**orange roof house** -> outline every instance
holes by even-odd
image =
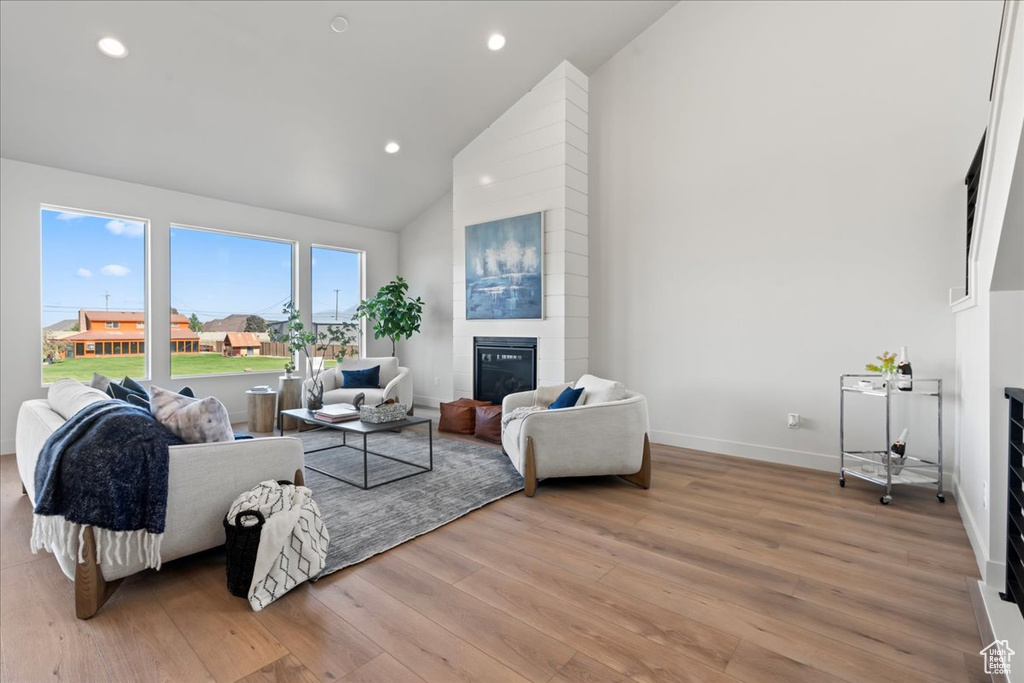
[[[139,311],[89,311],[84,309],[79,311],[79,332],[63,340],[72,344],[72,349],[74,357],[117,355],[140,355],[145,353],[145,314]],[[199,353],[199,335],[188,328],[188,318],[179,314],[172,314],[170,321],[170,341],[172,353]]]
[[[250,332],[230,332],[225,335],[224,342],[224,355],[229,356],[255,356],[260,355],[261,347],[261,343],[258,335]]]

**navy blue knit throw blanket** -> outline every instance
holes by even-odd
[[[160,544],[164,530],[167,498],[169,447],[184,442],[156,421],[148,411],[121,401],[110,400],[91,404],[74,415],[53,433],[42,448],[35,470],[35,511],[31,544],[33,552],[42,549],[83,561],[81,550],[85,528],[92,526],[99,556],[109,562],[128,563],[134,554],[147,567],[160,568]]]

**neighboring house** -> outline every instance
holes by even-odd
[[[225,356],[256,356],[260,355],[261,343],[259,335],[255,333],[241,332],[231,332],[226,334],[223,341],[224,347],[223,352]]]
[[[145,317],[142,311],[94,311],[80,310],[79,315],[79,327],[81,331],[63,339],[72,344],[69,355],[75,357],[84,357],[118,355],[140,355],[145,353]],[[171,314],[170,344],[172,353],[199,353],[199,335],[188,328],[188,318],[178,314]]]
[[[203,333],[221,333],[221,337],[217,340],[221,340],[224,333],[235,332],[245,332],[247,318],[248,314],[233,314],[225,317],[211,320],[203,324]]]

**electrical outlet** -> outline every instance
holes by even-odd
[[[983,510],[988,510],[989,506],[989,501],[988,482],[984,480],[982,490],[983,488]]]
[[[787,413],[787,424],[788,428],[793,429],[800,429],[800,415],[797,413]]]

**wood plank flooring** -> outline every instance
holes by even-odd
[[[27,551],[32,511],[21,492],[13,455],[0,458],[0,678],[4,681],[141,681],[437,683],[456,681],[559,683],[697,682],[984,681],[968,583],[979,575],[954,503],[940,504],[927,489],[900,490],[891,507],[878,505],[878,489],[853,479],[841,490],[832,474],[654,445],[653,487],[645,492],[613,478],[543,481],[534,499],[515,494],[364,563],[303,586],[258,614],[224,589],[224,552],[216,549],[130,578],[93,620],[75,619],[71,586],[51,556]]]

